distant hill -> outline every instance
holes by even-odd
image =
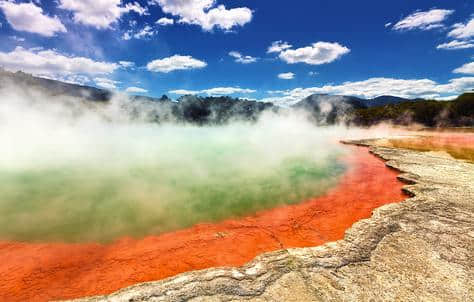
[[[215,97],[202,97],[187,95],[179,98],[174,108],[174,114],[179,117],[184,121],[190,121],[201,124],[219,124],[234,120],[245,120],[256,121],[262,112],[268,110],[277,110],[275,106],[271,103],[252,101],[232,98],[227,96]]]
[[[320,94],[314,94],[307,97],[293,105],[293,107],[305,107],[309,106],[320,105],[324,103],[327,103],[335,105],[341,105],[338,103],[346,104],[354,108],[366,108],[365,102],[366,100],[359,98],[351,96],[336,95]]]
[[[380,96],[370,99],[365,99],[352,96],[337,95],[319,94],[314,94],[310,96],[295,104],[296,105],[302,103],[310,103],[314,104],[320,102],[328,102],[335,103],[340,101],[344,103],[348,104],[357,109],[364,107],[373,107],[382,106],[390,104],[396,104],[409,101],[419,101],[424,99],[411,99],[394,96],[386,95]]]
[[[110,91],[88,86],[83,86],[75,84],[65,83],[60,81],[36,77],[26,73],[21,72],[21,71],[14,73],[6,71],[0,69],[0,87],[9,83],[14,83],[17,85],[23,85],[41,90],[51,95],[56,96],[63,95],[68,96],[85,98],[91,101],[108,101],[112,95]]]
[[[465,93],[450,101],[422,100],[410,101],[367,108],[360,108],[353,111],[348,121],[355,125],[370,126],[383,122],[388,122],[401,125],[407,125],[416,123],[430,127],[445,127],[474,126],[474,93]]]
[[[171,122],[201,124],[220,124],[235,120],[241,120],[256,121],[263,111],[270,110],[277,110],[275,106],[271,103],[252,101],[224,96],[220,97],[204,97],[188,95],[180,97],[176,102],[164,95],[160,98],[155,98],[144,96],[130,95],[127,102],[121,104],[123,111],[127,112],[130,119],[159,123],[166,122]],[[37,89],[47,95],[75,97],[82,100],[106,104],[111,101],[114,93],[110,91],[93,87],[85,86],[36,77],[22,72],[11,73],[0,69],[0,88],[7,85],[15,85],[16,87]]]
[[[364,102],[366,100],[350,96],[331,95],[323,94],[313,94],[294,104],[291,108],[306,111],[310,113],[312,118],[319,124],[333,124],[342,121],[347,115],[349,113],[356,109],[360,109],[367,108]]]
[[[423,100],[421,99],[410,99],[394,96],[386,95],[382,95],[384,96],[379,96],[375,98],[369,99],[363,101],[364,103],[367,107],[371,107],[382,106],[392,104],[398,104],[404,102],[410,101],[414,101]]]
[[[360,126],[369,126],[384,122],[405,125],[412,123],[418,123],[429,127],[438,126],[474,126],[474,93],[466,93],[451,101],[441,101],[417,99],[412,100],[400,97],[383,95],[372,99],[364,99],[352,96],[317,94],[310,95],[289,108],[284,109],[269,103],[239,99],[226,96],[216,97],[205,97],[189,95],[183,96],[174,101],[164,95],[160,98],[132,95],[128,97],[129,102],[120,104],[130,119],[160,123],[167,122],[189,123],[202,125],[207,124],[222,124],[234,120],[256,121],[264,111],[285,112],[294,110],[307,112],[312,121],[319,125],[329,125],[337,123],[343,123]],[[11,73],[0,69],[0,88],[7,85],[13,84],[20,87],[37,89],[48,95],[55,96],[68,96],[83,101],[92,101],[98,106],[108,104],[115,93],[107,90],[35,77],[22,72]]]

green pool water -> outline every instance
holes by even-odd
[[[293,130],[275,129],[270,126],[256,130],[254,126],[243,125],[236,127],[115,127],[105,129],[74,129],[75,138],[52,131],[48,137],[36,138],[30,135],[10,146],[10,152],[0,162],[0,240],[81,242],[88,241],[108,242],[123,236],[139,237],[188,227],[200,222],[213,222],[246,215],[285,204],[300,202],[306,198],[320,195],[336,184],[345,167],[338,159],[343,151],[329,143],[322,133],[307,134],[308,128]]]

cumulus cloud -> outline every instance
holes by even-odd
[[[173,56],[161,59],[157,59],[152,61],[147,64],[147,68],[149,71],[156,72],[168,73],[177,70],[182,70],[197,69],[206,67],[207,63],[203,61],[194,58],[190,56],[174,55]]]
[[[465,24],[461,23],[457,23],[453,25],[453,29],[448,33],[448,36],[451,37],[459,39],[468,39],[474,37],[474,18],[472,18]]]
[[[212,31],[215,27],[221,29],[228,31],[236,27],[244,25],[251,21],[253,14],[252,10],[246,7],[243,7],[227,9],[224,5],[220,5],[216,6],[216,0],[150,0],[149,3],[154,3],[160,5],[164,13],[170,14],[179,18],[178,23],[199,25],[204,31]]]
[[[25,38],[21,37],[20,37],[13,35],[14,36],[10,36],[9,38],[15,41],[20,42],[24,42],[25,40]]]
[[[295,74],[291,72],[286,72],[288,73],[282,73],[278,74],[278,78],[280,79],[291,80],[289,79],[294,79]]]
[[[396,23],[393,27],[394,30],[412,30],[416,29],[423,30],[428,30],[436,28],[445,27],[442,23],[446,18],[454,12],[454,10],[440,9],[432,9],[428,11],[418,11],[413,13]]]
[[[50,16],[43,14],[42,8],[31,2],[27,3],[17,3],[9,1],[0,1],[0,8],[3,12],[8,22],[12,27],[14,29],[18,31],[23,31],[38,34],[47,37],[51,37],[62,32],[67,32],[66,28],[61,22],[57,16],[50,17]]]
[[[474,48],[474,18],[472,18],[465,23],[457,23],[453,25],[451,30],[447,34],[448,37],[454,38],[454,40],[446,43],[443,43],[437,46],[437,49],[455,50],[459,49],[463,49]]]
[[[135,63],[130,61],[121,61],[117,62],[120,63],[118,64],[124,68],[130,68],[135,66]]]
[[[439,44],[436,48],[438,49],[455,50],[460,49],[464,49],[473,48],[474,46],[474,41],[467,41],[453,40],[453,41],[446,43]]]
[[[199,92],[201,91],[191,90],[181,89],[177,89],[175,90],[171,90],[167,92],[169,93],[179,95],[193,95],[201,93]]]
[[[148,14],[147,8],[142,7],[138,2],[128,3],[124,6],[122,6],[122,0],[59,0],[59,7],[73,12],[73,18],[74,22],[94,27],[98,29],[105,29],[109,28],[120,19],[122,15],[130,12],[134,12],[140,15],[144,15]]]
[[[155,32],[151,26],[147,25],[144,28],[134,35],[135,38],[138,39],[154,36]]]
[[[337,43],[323,42],[316,42],[310,46],[294,49],[287,49],[280,52],[279,58],[287,63],[291,64],[298,63],[304,63],[314,65],[318,65],[323,64],[330,63],[342,56],[350,52],[350,49]]]
[[[237,87],[216,87],[218,88],[213,88],[200,91],[209,95],[225,95],[239,93],[253,93],[257,91],[250,89],[245,89]]]
[[[10,52],[0,52],[0,65],[9,70],[15,71],[19,70],[37,75],[46,75],[53,76],[77,74],[88,74],[92,75],[99,74],[108,74],[113,72],[121,66],[119,64],[99,61],[95,61],[89,58],[83,57],[68,56],[60,53],[55,50],[31,49],[28,50],[21,47],[17,47]]]
[[[458,68],[456,68],[453,72],[455,73],[470,74],[474,75],[474,62],[469,62],[471,63],[467,63]]]
[[[245,55],[245,56],[240,53],[236,51],[232,51],[227,54],[235,59],[235,62],[244,64],[248,64],[253,63],[257,61],[257,58],[251,56]]]
[[[458,95],[452,95],[448,96],[440,97],[436,97],[433,99],[440,101],[450,101],[456,99]]]
[[[90,82],[90,78],[88,76],[82,75],[71,74],[67,75],[60,75],[55,74],[51,75],[43,75],[40,77],[55,80],[67,83],[79,85],[85,85]]]
[[[124,32],[121,38],[126,41],[131,40],[133,36],[133,31],[131,30],[127,30],[129,31]]]
[[[174,20],[170,18],[163,17],[161,18],[160,19],[156,21],[156,24],[163,26],[173,25],[174,24]]]
[[[130,93],[147,93],[148,91],[148,90],[138,87],[129,87],[125,89],[125,92]]]
[[[121,82],[113,80],[107,78],[97,77],[93,79],[95,80],[94,81],[98,87],[99,87],[107,89],[114,90],[118,87],[115,85]]]
[[[157,33],[151,26],[147,25],[145,25],[142,29],[135,32],[133,30],[129,30],[125,32],[122,36],[122,39],[125,40],[129,40],[133,38],[136,39],[145,39],[149,38],[153,36]]]
[[[168,92],[170,93],[180,95],[194,95],[198,94],[217,95],[229,95],[239,93],[255,93],[256,91],[257,90],[250,89],[246,89],[238,87],[215,87],[217,88],[213,88],[201,90],[188,90],[182,89],[172,90]]]
[[[383,95],[390,95],[409,98],[423,97],[430,98],[438,98],[449,93],[449,95],[458,94],[470,90],[474,87],[474,77],[463,77],[452,79],[447,84],[440,84],[429,79],[406,79],[384,78],[371,78],[363,81],[345,82],[339,85],[326,85],[318,87],[300,88],[296,88],[291,90],[277,91],[272,91],[273,94],[282,94],[278,97],[272,97],[261,100],[263,101],[269,101],[280,105],[287,106],[291,105],[310,95],[315,94],[350,95],[365,98],[372,98]]]
[[[268,53],[278,53],[282,52],[282,51],[292,47],[292,45],[291,45],[286,42],[279,40],[280,41],[275,41],[268,47],[267,52]]]

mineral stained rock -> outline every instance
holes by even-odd
[[[474,164],[431,153],[374,146],[371,140],[350,143],[369,146],[371,152],[387,161],[386,165],[402,172],[398,177],[407,184],[403,189],[412,196],[404,202],[385,205],[375,210],[371,218],[359,221],[346,231],[345,239],[316,247],[288,249],[261,255],[246,265],[239,268],[216,268],[186,273],[165,280],[134,285],[107,296],[86,298],[81,301],[474,301]]]

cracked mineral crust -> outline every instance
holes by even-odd
[[[110,295],[85,298],[80,301],[474,301],[474,164],[442,156],[435,153],[413,151],[375,146],[373,140],[347,142],[354,144],[369,146],[371,152],[385,160],[388,166],[401,171],[399,178],[407,184],[403,189],[412,197],[403,202],[385,205],[375,210],[371,218],[359,221],[346,231],[344,239],[317,247],[289,249],[263,254],[241,268],[214,268],[186,273],[160,281],[138,284],[118,291]]]

